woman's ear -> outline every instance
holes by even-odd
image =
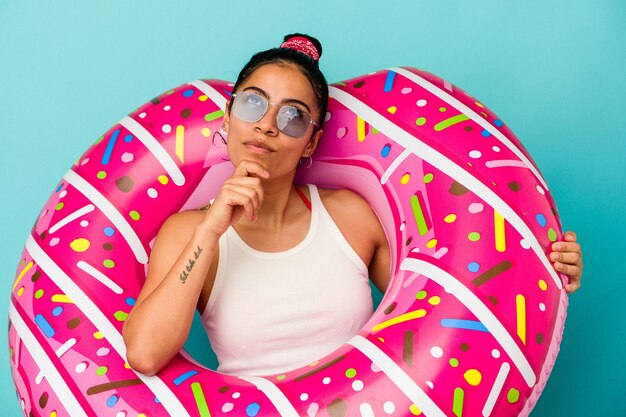
[[[228,131],[229,122],[230,116],[230,108],[231,102],[230,100],[226,102],[225,110],[223,118],[223,129],[224,131]]]
[[[318,144],[320,139],[323,134],[323,129],[316,129],[315,133],[312,136],[307,145],[304,149],[302,154],[301,157],[308,157],[312,155],[317,147]]]

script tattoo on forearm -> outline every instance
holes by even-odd
[[[189,277],[189,274],[193,268],[197,260],[202,252],[202,248],[198,245],[196,250],[194,252],[194,258],[192,259],[190,258],[187,265],[183,271],[181,273],[179,278],[182,283],[184,284]]]

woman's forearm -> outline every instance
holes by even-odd
[[[154,374],[164,367],[183,346],[189,332],[198,300],[214,255],[218,240],[216,236],[210,233],[200,224],[164,278],[147,297],[135,305],[124,325],[123,334],[127,349],[127,361],[132,368],[145,374]]]

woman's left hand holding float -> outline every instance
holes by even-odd
[[[576,234],[571,231],[567,231],[563,236],[563,241],[553,243],[551,248],[553,252],[549,256],[551,261],[556,271],[566,274],[570,277],[570,282],[565,286],[565,290],[570,294],[576,291],[580,288],[583,267],[582,256],[580,245],[576,240]]]

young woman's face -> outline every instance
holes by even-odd
[[[321,133],[320,129],[314,129],[312,125],[307,126],[305,133],[299,137],[292,137],[279,130],[277,115],[283,105],[291,106],[309,114],[315,122],[319,119],[319,111],[313,89],[305,75],[298,69],[290,65],[268,64],[257,68],[247,79],[236,93],[251,92],[277,105],[270,104],[262,118],[255,122],[244,121],[237,117],[237,111],[233,108],[223,117],[228,135],[228,150],[231,161],[235,166],[242,160],[255,160],[265,167],[273,178],[292,173],[296,170],[299,158],[310,156],[316,146]],[[253,97],[249,100],[258,100]]]

